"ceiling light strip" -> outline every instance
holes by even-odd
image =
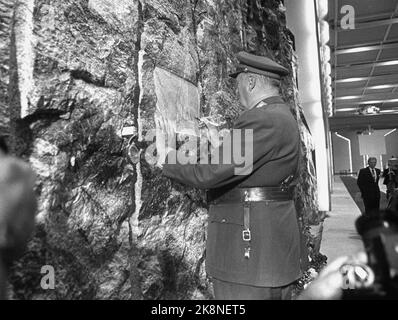
[[[398,84],[386,84],[384,85],[379,85],[371,86],[367,87],[367,90],[378,90],[394,88],[398,87]]]
[[[363,77],[357,77],[338,79],[336,80],[335,78],[331,79],[337,83],[357,82],[361,81],[365,81],[369,78],[373,80],[385,80],[383,81],[384,83],[389,82],[393,82],[394,84],[398,82],[398,73],[388,73],[390,74],[375,75]]]
[[[351,64],[332,66],[334,68],[341,69],[345,69],[349,68],[351,70],[361,70],[368,67],[372,67],[373,65],[373,62],[367,62],[365,63]],[[385,61],[379,61],[375,63],[374,64],[377,67],[389,66],[398,65],[398,60],[389,60]]]
[[[394,24],[398,23],[398,18],[393,18],[395,19],[389,19],[375,20],[366,22],[358,23],[358,21],[355,25],[355,29],[357,30],[361,29],[377,27],[387,25]],[[337,31],[339,32],[344,31],[340,26]]]
[[[398,129],[394,129],[384,135],[384,137],[385,137],[391,134],[397,130]]]
[[[381,44],[365,46],[357,47],[353,48],[339,49],[334,50],[334,51],[337,55],[344,54],[350,54],[364,52],[376,50],[385,49],[391,49],[398,48],[398,42],[392,42],[394,43]]]

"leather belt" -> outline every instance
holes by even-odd
[[[294,190],[295,186],[291,186],[287,188],[277,187],[263,187],[241,188],[235,188],[219,196],[213,195],[210,191],[208,194],[208,201],[210,204],[233,203],[256,202],[263,201],[276,202],[293,200]]]

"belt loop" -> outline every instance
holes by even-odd
[[[242,235],[243,241],[247,242],[247,247],[245,248],[245,252],[244,254],[245,258],[249,259],[250,257],[250,243],[251,239],[250,224],[250,204],[248,195],[248,191],[246,189],[244,196],[245,196],[244,201],[244,213],[243,211],[244,219],[244,230],[242,231]]]
[[[247,242],[251,241],[250,222],[250,204],[245,202],[244,205],[244,229],[242,233],[243,237],[243,240]]]

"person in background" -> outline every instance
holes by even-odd
[[[389,159],[388,162],[388,168],[383,171],[383,178],[384,176],[383,184],[386,185],[386,194],[387,200],[389,200],[394,189],[398,188],[398,159],[393,157],[393,158]]]
[[[368,167],[361,169],[358,175],[357,184],[361,192],[365,208],[365,214],[369,216],[377,215],[380,205],[380,190],[378,184],[381,171],[377,168],[375,168],[378,160],[374,157],[370,157],[368,160]]]
[[[23,161],[7,154],[8,149],[3,139],[0,138],[0,300],[7,299],[6,288],[8,270],[14,260],[22,254],[31,235],[34,229],[34,221],[37,205],[34,191],[35,175],[28,165]]]
[[[393,281],[391,288],[397,288],[394,284],[396,281],[395,273],[398,253],[395,246],[397,245],[397,231],[396,226],[398,222],[398,189],[395,189],[391,195],[389,204],[385,211],[381,211],[379,215],[384,221],[377,220],[372,222],[365,217],[360,217],[359,219],[365,218],[360,224],[356,223],[358,232],[360,233],[358,226],[367,220],[366,244],[364,243],[367,253],[363,252],[359,252],[353,255],[339,257],[322,269],[320,273],[297,298],[297,300],[330,300],[349,299],[350,297],[356,299],[367,299],[373,297],[389,299],[395,297],[386,295],[386,292],[380,291],[381,278],[388,277],[389,281]],[[390,234],[389,241],[384,237],[380,238],[381,233]],[[389,254],[381,254],[376,259],[375,252],[379,253],[384,250]],[[385,272],[385,263],[391,263],[388,268],[391,272]],[[376,291],[369,290],[360,292],[352,289],[372,289]],[[344,289],[349,289],[345,296],[344,295]],[[378,296],[374,294],[378,292],[384,292]],[[379,242],[382,238],[384,245]],[[379,227],[383,224],[384,230]],[[363,226],[359,229],[365,230]],[[378,242],[381,245],[374,245]]]

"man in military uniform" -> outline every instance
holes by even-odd
[[[163,174],[182,183],[204,189],[208,189],[209,207],[208,233],[206,248],[206,270],[213,279],[215,299],[291,299],[292,284],[301,276],[300,263],[300,234],[293,199],[293,189],[298,176],[299,156],[299,131],[297,123],[288,107],[279,95],[279,78],[288,74],[286,68],[267,58],[240,51],[237,57],[240,63],[235,73],[230,76],[237,79],[240,101],[246,109],[234,123],[233,130],[252,130],[252,136],[238,140],[234,134],[217,147],[215,154],[221,155],[219,164],[173,164],[169,159],[176,159],[176,149],[168,152],[163,169]],[[238,146],[244,151],[246,145],[251,145],[252,165],[246,167],[246,172],[237,170],[239,164],[235,161],[223,162],[225,154],[232,153],[232,149]]]

